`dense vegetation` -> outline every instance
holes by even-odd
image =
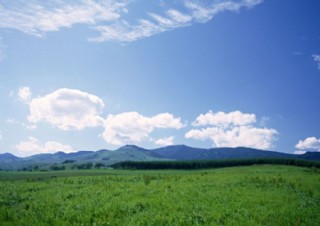
[[[250,166],[218,169],[188,171],[180,170],[133,171],[123,170],[88,170],[36,172],[0,172],[0,219],[1,225],[303,225],[318,226],[320,222],[320,170],[315,168],[305,168],[289,166]]]
[[[67,160],[59,164],[53,163],[55,164],[35,165],[22,169],[22,171],[47,171],[51,170],[55,171],[68,170],[77,170],[100,169],[105,169],[111,167],[117,169],[144,169],[142,170],[159,169],[202,169],[217,168],[237,166],[246,166],[262,164],[290,165],[295,166],[311,167],[320,168],[320,162],[314,161],[294,159],[273,158],[264,158],[262,159],[235,159],[213,160],[204,160],[182,161],[125,161],[116,163],[110,166],[104,164],[100,162],[94,163],[90,162],[82,163],[78,163],[72,160]]]
[[[210,160],[188,161],[150,161],[146,162],[146,161],[142,162],[136,161],[126,161],[113,164],[112,167],[118,169],[196,169],[217,168],[237,166],[247,166],[261,164],[289,165],[296,166],[311,167],[320,168],[320,162],[309,161],[305,160],[291,159],[281,159],[283,158],[276,159],[264,158],[262,159],[239,159],[217,160]]]

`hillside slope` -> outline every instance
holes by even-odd
[[[152,150],[153,152],[158,154],[165,158],[177,160],[197,160],[216,159],[249,158],[298,158],[301,156],[296,155],[270,151],[265,151],[257,149],[241,147],[233,148],[214,148],[208,149],[194,148],[183,145],[174,145]],[[318,157],[316,155],[309,158],[311,159]]]
[[[25,168],[29,168],[35,166],[42,166],[56,164],[60,164],[68,160],[78,164],[85,163],[102,163],[106,165],[111,165],[118,162],[127,161],[150,161],[173,160],[204,160],[235,159],[266,158],[287,158],[320,161],[320,152],[308,152],[302,155],[298,155],[271,151],[267,151],[256,149],[243,147],[231,148],[212,148],[208,149],[191,147],[183,145],[175,145],[149,150],[133,145],[126,145],[114,151],[109,150],[89,151],[80,151],[72,153],[57,152],[53,154],[39,154],[26,157],[17,157],[9,153],[0,154],[0,169],[5,170],[17,170]]]

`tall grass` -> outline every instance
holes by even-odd
[[[113,170],[103,171],[83,171],[81,175],[76,172],[60,172],[39,174],[27,173],[23,174],[24,178],[20,174],[0,173],[0,198],[0,225],[312,225],[320,225],[320,176],[319,171],[313,169],[288,166],[251,166],[249,167],[237,167],[212,170],[186,171],[118,171]],[[11,178],[5,177],[4,174],[10,174]]]

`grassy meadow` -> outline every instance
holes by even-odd
[[[153,225],[278,225],[297,225],[316,226],[320,225],[320,173],[319,169],[290,166],[281,166],[262,165],[258,166],[235,167],[206,170],[160,170],[156,171],[120,170],[86,170],[39,172],[0,172],[0,225]]]

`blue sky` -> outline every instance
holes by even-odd
[[[244,146],[291,153],[302,153],[306,151],[320,151],[320,42],[320,2],[316,0],[209,0],[154,1],[140,0],[116,1],[112,0],[54,1],[14,1],[0,0],[0,104],[0,153],[8,152],[21,156],[47,152],[109,149],[113,150],[125,144],[135,144],[147,148],[153,148],[175,144],[183,144],[200,147]]]

